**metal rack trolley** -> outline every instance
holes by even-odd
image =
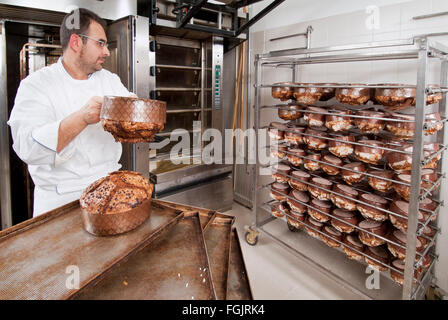
[[[411,183],[406,185],[411,187],[408,218],[407,238],[406,247],[387,239],[378,237],[406,249],[406,256],[404,273],[398,270],[405,277],[401,291],[401,299],[419,299],[423,297],[427,289],[434,279],[433,268],[437,257],[432,253],[433,261],[423,277],[419,280],[414,278],[414,270],[420,266],[423,258],[433,246],[429,245],[422,254],[416,252],[417,236],[421,236],[423,230],[440,210],[444,203],[440,201],[440,195],[436,190],[435,194],[439,199],[433,199],[437,204],[437,209],[430,213],[428,219],[423,223],[418,221],[418,206],[420,201],[432,194],[445,176],[441,171],[441,160],[437,170],[439,179],[429,189],[421,191],[420,179],[423,167],[435,157],[442,156],[447,147],[444,140],[446,130],[442,129],[438,134],[437,141],[441,149],[426,159],[423,158],[424,134],[427,125],[424,121],[425,117],[425,108],[427,95],[438,92],[444,96],[439,103],[439,112],[442,117],[441,123],[446,123],[446,108],[447,100],[446,95],[448,84],[448,48],[429,38],[443,34],[428,34],[405,40],[375,42],[363,44],[321,48],[284,50],[255,55],[255,79],[254,123],[256,134],[256,140],[255,150],[260,150],[258,131],[268,126],[260,127],[260,112],[266,108],[279,108],[279,106],[261,106],[261,90],[278,86],[274,84],[262,84],[262,69],[267,67],[282,68],[290,68],[292,72],[292,81],[296,82],[300,66],[308,64],[382,60],[417,59],[418,65],[417,76],[415,118],[415,126],[413,143]],[[296,255],[343,286],[367,298],[373,298],[357,288],[349,281],[332,271],[331,267],[322,265],[311,255],[303,253],[278,237],[266,230],[265,225],[277,219],[271,216],[263,221],[259,216],[261,212],[270,213],[269,207],[272,201],[261,203],[259,198],[261,190],[265,188],[270,189],[270,185],[261,185],[259,177],[261,165],[257,154],[253,187],[253,223],[246,233],[246,241],[252,245],[256,245],[260,231],[278,243],[284,246]],[[440,88],[428,87],[429,59],[438,59],[441,64]],[[287,86],[298,87],[327,87],[336,88],[348,87],[352,85],[310,85],[298,84]],[[388,85],[356,85],[356,87],[382,88]],[[432,238],[426,239],[433,245],[440,230],[435,225],[436,235]],[[357,202],[363,202],[340,194],[338,195]],[[398,215],[388,210],[382,210],[391,215]],[[384,150],[393,150],[385,146]],[[395,180],[391,180],[395,183],[401,183]],[[301,133],[303,136],[312,135]],[[314,232],[321,232],[315,228]],[[354,225],[359,230],[364,230]],[[361,118],[370,118],[357,116]],[[392,269],[391,265],[387,266]]]

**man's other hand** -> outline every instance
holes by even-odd
[[[99,122],[100,120],[100,113],[104,98],[102,97],[95,96],[89,99],[89,100],[80,110],[82,117],[82,118],[86,124],[86,125],[95,124]]]

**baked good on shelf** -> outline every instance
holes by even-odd
[[[312,176],[308,173],[302,170],[295,170],[290,173],[291,177],[289,181],[290,186],[296,190],[301,191],[308,191],[308,186],[306,183],[307,181],[308,183]]]
[[[269,125],[268,134],[272,139],[277,140],[283,140],[284,138],[285,130],[289,129],[288,128],[286,125],[279,122],[271,122]]]
[[[358,210],[364,218],[376,221],[385,221],[388,217],[388,213],[378,209],[387,210],[388,206],[388,202],[386,199],[375,194],[364,193],[359,196],[359,201],[366,203],[364,204],[357,202],[356,206]]]
[[[286,145],[272,145],[271,148],[271,156],[277,158],[281,160],[282,159],[286,157],[286,152],[288,148]]]
[[[330,201],[324,201],[316,199],[311,199],[310,204],[309,202],[310,205],[307,210],[309,215],[315,220],[324,223],[329,221],[331,217],[331,211],[332,205]]]
[[[321,240],[329,246],[329,247],[336,248],[340,247],[340,242],[342,242],[342,233],[334,228],[334,227],[326,225],[322,229],[322,234],[320,234],[320,236]]]
[[[302,228],[303,226],[303,222],[305,221],[306,215],[305,213],[299,213],[292,210],[289,212],[289,216],[286,216],[286,219],[289,224],[294,227],[298,229]]]
[[[396,259],[392,261],[390,271],[390,275],[392,279],[401,285],[403,285],[404,280],[405,262],[405,261],[398,259]],[[415,285],[421,274],[421,270],[415,269],[414,274],[414,283]]]
[[[355,106],[364,104],[368,102],[371,98],[371,90],[368,88],[362,87],[362,84],[354,84],[356,85],[360,85],[360,87],[337,88],[335,95],[338,101],[342,103]]]
[[[369,174],[377,176],[375,177],[368,176],[368,184],[374,189],[378,191],[383,193],[387,192],[392,189],[393,183],[394,182],[383,179],[382,178],[393,180],[394,175],[394,171],[372,168],[367,171],[368,175]]]
[[[285,214],[289,213],[289,209],[287,208],[283,202],[275,201],[277,202],[275,202],[271,204],[271,214],[277,218],[281,218],[285,216]]]
[[[386,250],[382,247],[373,247],[365,246],[364,252],[366,256],[364,257],[366,262],[367,263],[373,268],[379,271],[386,271],[389,269],[388,266],[390,259],[390,257]]]
[[[324,178],[318,177],[313,177],[310,182],[312,184],[308,185],[308,190],[311,195],[314,199],[323,200],[330,200],[330,191],[332,187],[333,183],[329,180]]]
[[[289,198],[287,198],[287,202],[292,211],[296,212],[297,213],[305,213],[307,212],[307,208],[306,203],[307,205],[310,200],[310,199],[307,193],[302,191],[292,190],[291,190],[289,194]]]
[[[409,203],[405,201],[400,200],[396,200],[391,202],[389,209],[390,211],[398,215],[393,214],[389,214],[389,219],[394,226],[398,229],[404,231],[402,232],[407,232],[408,221]],[[418,218],[417,218],[419,222],[424,223],[424,217],[421,211],[419,209],[418,214]]]
[[[330,198],[334,205],[339,208],[344,209],[348,211],[354,211],[357,209],[356,202],[350,199],[357,199],[358,195],[358,191],[357,191],[351,187],[344,184],[334,184],[332,191],[336,192],[334,193],[330,194]],[[343,195],[341,196],[334,194],[336,193]]]
[[[306,153],[305,150],[297,148],[289,148],[288,150],[287,157],[290,164],[296,167],[300,166],[303,162],[303,157],[306,157]]]
[[[384,150],[376,147],[382,147],[384,146],[382,142],[374,140],[361,140],[357,142],[365,145],[355,145],[355,154],[358,160],[370,164],[377,165],[382,158],[384,154]]]
[[[359,230],[359,238],[361,242],[367,246],[376,247],[384,244],[386,241],[374,235],[382,236],[381,237],[385,238],[388,232],[388,228],[386,223],[380,221],[368,220],[364,220],[359,223],[358,227],[364,230]]]
[[[281,183],[287,183],[289,180],[288,174],[289,175],[291,171],[291,167],[290,166],[283,163],[279,163],[279,164],[274,165],[271,170],[272,172],[271,176],[273,177],[276,182]]]
[[[352,115],[352,111],[348,109],[335,106],[330,110],[326,112],[332,113],[332,115],[325,115],[325,126],[329,129],[335,132],[351,130],[353,127],[353,122],[352,118],[347,115]]]
[[[329,137],[335,140],[328,140],[329,149],[328,150],[335,156],[344,158],[350,155],[354,152],[354,145],[349,142],[355,142],[355,137],[351,135],[341,136],[335,136],[333,135]],[[334,141],[336,140],[340,140],[338,141]],[[345,142],[343,141],[347,141],[347,143]]]
[[[325,109],[320,107],[307,107],[304,112],[304,120],[306,121],[308,126],[313,127],[321,127],[325,125],[325,115],[320,113],[327,113],[329,112]],[[313,113],[316,112],[318,113]]]
[[[344,169],[341,170],[341,176],[346,183],[350,185],[352,185],[361,182],[364,177],[364,172],[366,172],[366,169],[364,164],[360,162],[353,162],[343,166]]]
[[[285,141],[286,141],[292,144],[298,145],[303,143],[303,134],[306,130],[306,127],[299,126],[293,125],[289,125],[287,131],[285,131],[284,136]]]
[[[311,105],[315,103],[322,97],[323,93],[323,89],[318,87],[296,87],[295,86],[293,95],[299,104],[300,103],[307,105]],[[301,85],[312,86],[316,84],[308,83],[301,83],[297,85]]]
[[[328,154],[324,156],[323,157],[322,161],[326,163],[321,163],[321,169],[326,173],[333,176],[339,174],[340,170],[338,167],[341,167],[343,164],[342,160],[337,157],[336,157],[332,155]]]
[[[359,221],[358,215],[354,212],[349,211],[338,208],[339,209],[334,209],[332,213],[331,225],[336,229],[341,232],[346,233],[352,233],[357,228],[353,227],[358,225]],[[348,222],[346,223],[345,223],[343,221]],[[346,224],[348,223],[352,225]],[[334,219],[337,218],[339,219]]]
[[[403,231],[399,230],[394,230],[389,236],[389,240],[393,241],[393,243],[389,242],[388,241],[387,246],[392,255],[396,258],[403,260],[405,260],[406,256],[406,249],[402,248],[395,244],[393,244],[396,243],[402,246],[406,247],[407,241],[407,236]],[[416,252],[422,253],[424,251],[424,247],[420,240],[418,239],[417,238],[416,245]],[[417,254],[416,256],[417,262],[419,257]]]
[[[276,182],[271,185],[271,187],[270,196],[274,199],[281,202],[284,201],[286,201],[286,195],[289,193],[290,189],[288,183],[278,183]]]
[[[286,101],[293,98],[293,90],[294,88],[290,86],[296,84],[293,82],[277,82],[279,83],[274,83],[274,85],[271,90],[272,97],[276,99],[280,99],[282,101]]]
[[[321,154],[317,152],[313,153],[314,152],[308,152],[306,158],[307,159],[303,159],[304,163],[304,166],[306,170],[313,172],[320,170],[321,166],[321,163],[313,160],[316,160],[320,161],[321,159]]]
[[[306,135],[303,138],[304,143],[307,144],[308,148],[312,150],[321,150],[326,149],[328,145],[326,137],[328,137],[328,134],[326,132],[327,129],[324,127],[313,127],[312,129],[308,128],[305,132]]]
[[[290,103],[286,106],[278,106],[278,114],[279,118],[280,118],[287,121],[291,121],[299,119],[301,116],[301,112],[299,112],[303,109],[298,105],[295,103]]]
[[[380,119],[384,119],[386,117],[385,113],[371,110],[361,110],[356,112],[356,116],[368,117],[370,118],[354,118],[354,122],[355,124],[361,132],[366,133],[379,134],[385,127],[385,121]],[[379,118],[377,119],[370,119],[372,118]]]
[[[324,226],[324,223],[317,221],[310,216],[307,216],[305,220],[304,228],[307,233],[311,236],[317,239],[320,239],[320,233],[317,231],[321,231],[323,226]]]
[[[365,252],[364,251],[364,246],[359,240],[357,236],[350,234],[345,234],[343,238],[343,243],[342,249],[349,259],[359,261],[364,261],[364,257],[361,253]]]

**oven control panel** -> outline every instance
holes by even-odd
[[[221,107],[221,102],[222,82],[222,72],[221,65],[216,65],[215,68],[215,76],[214,89],[214,93],[215,109],[219,110]]]

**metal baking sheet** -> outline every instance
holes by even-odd
[[[206,230],[208,225],[213,221],[216,216],[216,212],[213,210],[185,205],[173,202],[171,202],[160,200],[152,200],[163,205],[177,209],[183,211],[196,211],[199,213],[200,217],[201,225],[204,232]]]
[[[135,251],[151,242],[163,231],[170,228],[183,218],[183,213],[179,210],[153,202],[151,208],[152,212],[149,219],[139,227],[129,232],[117,236],[103,237],[94,236],[85,231],[82,226],[79,202],[75,201],[45,214],[0,232],[0,295],[0,299],[67,299],[107,270],[124,259]]]
[[[124,299],[139,300],[213,300],[217,298],[211,276],[208,258],[198,212],[184,212],[184,217],[179,223],[143,249],[129,257],[126,262],[116,265],[105,274],[101,280],[84,288],[73,298],[83,300],[120,300]]]
[[[209,228],[215,228],[215,219],[224,219],[225,222],[228,219],[234,219],[234,217],[217,212],[211,211],[207,209],[194,207],[165,201],[157,200],[162,204],[184,211],[185,210],[198,211],[200,215],[209,256],[214,283],[218,299],[222,299],[223,295],[219,290],[225,280],[221,276],[221,282],[213,277],[214,273],[220,274],[215,269],[221,269],[225,268],[225,264],[228,263],[227,284],[226,295],[226,300],[253,300],[253,297],[240,244],[238,234],[236,228],[232,228],[229,240],[230,244],[230,252],[228,262],[224,262],[227,255],[224,251],[215,250],[218,256],[216,259],[216,266],[213,262],[213,251],[212,246],[215,244],[207,238]],[[220,245],[224,247],[224,242],[221,241]],[[216,229],[211,232],[216,234]],[[221,259],[218,258],[221,254]],[[221,289],[222,293],[225,290]]]
[[[217,296],[217,299],[222,300],[226,300],[227,292],[227,285],[229,266],[230,255],[231,233],[232,226],[234,222],[234,217],[226,216],[218,214],[210,224],[209,224],[204,232],[204,236],[209,258],[211,269],[211,273]]]
[[[233,227],[231,237],[231,244],[230,259],[228,280],[227,295],[227,300],[253,300],[253,297],[249,281],[248,276],[243,257],[241,249],[237,230]]]

